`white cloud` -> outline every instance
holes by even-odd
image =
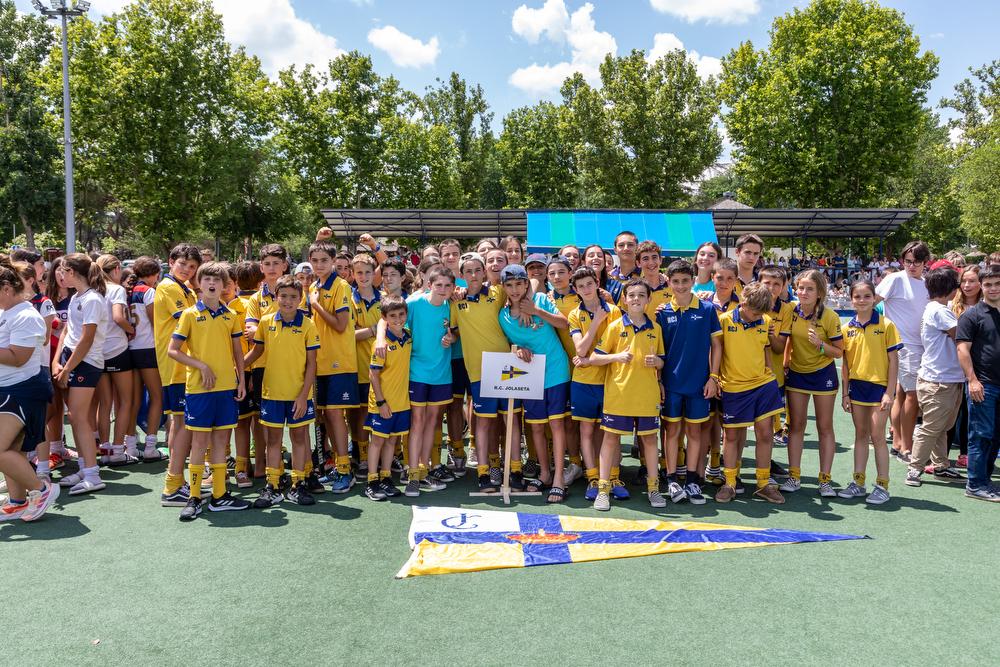
[[[702,21],[724,23],[744,23],[753,15],[758,13],[761,9],[759,0],[650,0],[650,4],[656,11],[676,16],[690,22]]]
[[[369,42],[377,48],[386,52],[396,66],[417,68],[434,64],[440,52],[438,37],[434,36],[426,44],[390,25],[370,30],[367,37]]]
[[[647,55],[647,62],[653,63],[668,52],[676,50],[685,50],[683,43],[674,33],[657,33],[654,37],[654,44]],[[696,50],[688,50],[687,55],[688,59],[695,65],[699,75],[702,79],[706,79],[710,76],[718,77],[722,71],[721,59],[713,57],[700,55]]]
[[[962,142],[964,135],[963,128],[956,126],[950,128],[948,133],[949,137],[949,141],[952,146],[957,145]]]
[[[595,6],[588,2],[570,15],[568,22],[563,17],[568,16],[564,0],[547,0],[541,9],[530,9],[522,5],[515,11],[512,27],[516,33],[534,44],[543,34],[554,43],[568,43],[571,50],[571,61],[540,65],[536,63],[516,70],[508,77],[511,85],[537,96],[555,92],[566,78],[576,72],[580,72],[588,81],[595,82],[599,75],[599,65],[609,53],[613,55],[617,53],[617,43],[610,33],[598,31],[591,15]]]

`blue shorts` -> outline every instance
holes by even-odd
[[[710,411],[710,417],[721,416],[722,412],[721,401],[718,397],[709,399]]]
[[[375,413],[369,412],[365,422],[365,428],[375,435],[386,438],[394,436],[399,436],[408,434],[410,429],[410,422],[411,416],[410,409],[398,412],[394,412],[389,419],[383,419],[379,413]]]
[[[155,348],[140,348],[138,349],[130,349],[129,352],[131,358],[131,362],[134,369],[157,369],[156,353]]]
[[[185,415],[186,391],[186,387],[185,383],[175,383],[163,387],[163,413],[166,415]]]
[[[655,416],[633,417],[608,414],[603,414],[601,422],[601,429],[604,431],[621,435],[630,435],[634,432],[639,436],[655,434],[659,433],[660,427],[660,418]]]
[[[110,373],[127,372],[131,372],[134,368],[130,351],[126,348],[124,351],[112,357],[105,360],[104,368],[104,372]]]
[[[246,390],[251,399],[254,409],[259,409],[265,368],[261,367],[249,370],[251,381]]]
[[[249,418],[259,413],[259,404],[255,401],[251,387],[253,383],[252,371],[244,371],[245,395],[243,399],[238,402],[238,418],[241,420]]]
[[[781,391],[775,379],[763,385],[750,390],[735,392],[722,392],[721,404],[722,408],[722,423],[724,428],[735,428],[752,426],[757,422],[765,419],[769,419],[783,411],[784,403]]]
[[[712,409],[710,401],[701,394],[687,395],[666,391],[665,396],[665,402],[661,410],[661,417],[669,422],[679,422],[683,420],[688,423],[701,423],[709,420]]]
[[[343,409],[359,407],[359,387],[357,373],[347,373],[325,375],[317,377],[316,400],[316,409]]]
[[[588,384],[573,381],[570,386],[571,413],[574,420],[597,423],[601,421],[603,412],[604,390],[604,385]]]
[[[452,384],[440,384],[434,385],[410,380],[409,383],[409,397],[411,406],[444,405],[452,402]]]
[[[496,418],[499,411],[501,399],[493,397],[483,397],[480,395],[481,387],[481,382],[478,381],[470,383],[470,392],[473,402],[473,412],[476,416],[484,418]]]
[[[68,384],[68,388],[96,388],[104,371],[103,368],[98,368],[82,360],[77,366],[69,375]],[[64,366],[74,352],[70,348],[64,347],[60,359],[60,364]]]
[[[839,388],[839,381],[835,363],[831,362],[828,366],[810,373],[800,373],[789,368],[786,375],[785,390],[816,395],[831,395],[836,394]]]
[[[524,421],[528,423],[544,423],[570,416],[569,401],[570,381],[564,383],[544,389],[544,399],[523,399],[515,402],[515,407],[519,403],[524,412]]]
[[[366,410],[370,392],[370,383],[359,383],[358,388],[359,407]]]
[[[883,385],[860,380],[850,379],[848,386],[848,395],[851,403],[869,406],[879,406],[886,391],[887,387]]]
[[[307,407],[303,416],[298,419],[293,418],[294,400],[282,400],[262,399],[258,420],[262,425],[270,427],[281,428],[286,425],[290,428],[295,428],[312,424],[315,420],[315,408],[312,399],[307,401]]]
[[[184,411],[185,421],[185,429],[193,431],[210,431],[234,429],[238,421],[238,407],[235,398],[235,390],[225,390],[191,394],[186,395]]]
[[[23,425],[23,439],[20,451],[29,452],[35,449],[38,444],[46,441],[45,429],[47,409],[53,395],[53,388],[48,369],[43,368],[38,374],[31,378],[12,385],[0,387],[0,413],[11,414],[20,420]]]
[[[467,393],[471,393],[469,376],[463,358],[455,358],[451,360],[452,378],[452,396],[455,398],[463,398]]]

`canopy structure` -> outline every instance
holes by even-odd
[[[728,246],[740,236],[749,232],[763,237],[806,238],[884,238],[917,214],[917,209],[778,209],[723,208],[712,211],[716,229],[720,240]]]

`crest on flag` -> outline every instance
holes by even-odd
[[[547,565],[694,551],[704,551],[813,542],[865,539],[863,536],[714,524],[688,521],[633,520],[437,507],[415,507],[408,538],[413,553],[396,576],[400,578],[416,576]]]
[[[501,381],[506,381],[520,377],[527,374],[527,371],[512,365],[506,365],[501,372]]]

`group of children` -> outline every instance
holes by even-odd
[[[674,260],[663,273],[658,245],[622,231],[615,240],[616,266],[601,246],[564,247],[554,256],[524,255],[518,239],[483,240],[469,253],[453,238],[427,248],[413,273],[366,234],[360,240],[370,251],[351,256],[320,239],[308,248],[308,265],[291,274],[288,251],[277,243],[261,247],[257,261],[203,263],[198,247],[181,243],[171,250],[165,275],[156,259],[142,256],[125,271],[117,258],[74,253],[52,262],[44,289],[38,283],[45,266],[38,256],[0,260],[0,462],[8,493],[0,518],[37,519],[65,487],[71,496],[102,490],[100,467],[162,460],[158,431],[165,417],[169,456],[160,504],[181,509],[180,520],[193,520],[203,511],[263,510],[284,501],[310,506],[319,492],[347,493],[360,481],[368,498],[377,501],[441,490],[475,466],[478,491],[498,492],[503,474],[500,442],[511,441],[509,481],[512,489],[541,491],[548,503],[563,502],[575,480],[585,477],[585,496],[600,511],[631,495],[621,476],[622,436],[634,436],[641,464],[636,479],[651,506],[707,502],[702,488],[715,487],[714,501],[729,502],[745,493],[739,472],[749,427],[755,432],[754,498],[776,504],[802,487],[801,456],[810,402],[819,436],[818,492],[822,497],[861,498],[878,505],[890,500],[886,425],[896,392],[900,337],[894,324],[876,310],[876,288],[862,279],[849,289],[855,316],[846,327],[824,303],[828,283],[820,270],[802,271],[790,286],[786,268],[758,265],[764,242],[753,234],[738,239],[736,259],[724,258],[717,243],[702,244],[693,262]],[[504,433],[507,404],[481,394],[481,354],[512,351],[523,361],[545,354],[544,399],[514,401],[510,435]],[[854,476],[848,487],[836,489],[830,475],[836,446],[832,415],[840,388],[855,425]],[[932,299],[941,304],[953,297],[959,279],[942,268],[925,278]],[[876,481],[869,492],[865,481],[869,446],[876,452]],[[784,444],[787,431],[788,468],[773,461],[772,444]],[[229,491],[230,476],[239,490],[262,484],[252,502]],[[51,471],[77,458],[77,470],[52,482]],[[66,448],[61,426],[67,412],[76,450]],[[938,445],[919,448],[942,471]],[[448,459],[441,462],[443,422],[447,423]],[[989,267],[982,279],[1000,279],[1000,267]],[[136,424],[148,434],[139,448]],[[522,462],[522,430],[530,451]]]

